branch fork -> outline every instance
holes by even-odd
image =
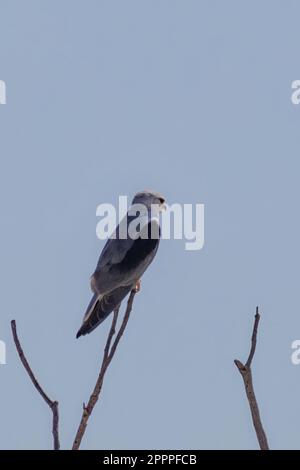
[[[269,446],[268,444],[267,437],[264,430],[261,419],[259,409],[254,390],[253,383],[251,367],[253,358],[256,350],[258,327],[260,319],[260,315],[257,306],[255,317],[251,341],[251,347],[249,355],[247,360],[244,365],[240,360],[233,360],[240,373],[243,379],[245,388],[246,395],[248,400],[252,418],[253,423],[260,448],[262,450],[269,450]]]

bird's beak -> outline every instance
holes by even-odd
[[[167,204],[166,203],[162,203],[160,206],[160,211],[166,211],[167,209]]]

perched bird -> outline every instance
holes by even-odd
[[[158,193],[150,191],[143,191],[136,194],[133,199],[132,205],[143,205],[145,212],[141,218],[140,213],[132,215],[132,211],[129,209],[126,216],[116,229],[115,234],[116,238],[109,238],[106,243],[101,254],[95,271],[91,278],[91,288],[94,294],[84,316],[82,325],[79,330],[76,337],[90,333],[101,323],[105,320],[110,313],[115,310],[130,291],[139,286],[140,278],[153,260],[157,251],[160,237],[159,218],[159,212],[165,208],[165,198]],[[137,222],[138,216],[140,222],[139,233],[134,237],[130,236],[130,224]],[[119,236],[124,227],[126,237]]]

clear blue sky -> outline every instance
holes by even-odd
[[[7,104],[0,106],[0,168],[1,259],[0,338],[7,343],[7,365],[0,367],[0,448],[51,448],[50,412],[31,385],[16,355],[10,333],[10,319],[16,318],[22,343],[35,372],[50,395],[60,401],[62,447],[70,448],[81,414],[82,402],[87,400],[96,378],[109,321],[91,335],[76,341],[75,335],[90,297],[89,279],[104,243],[96,239],[96,206],[102,202],[115,203],[120,194],[132,195],[147,186],[164,193],[169,202],[205,203],[205,247],[199,252],[186,252],[182,241],[163,241],[153,264],[144,276],[141,292],[136,298],[130,324],[105,381],[103,393],[88,427],[82,448],[196,448],[207,449],[258,448],[241,380],[232,359],[246,359],[256,304],[260,305],[262,317],[258,346],[253,366],[254,379],[264,425],[272,448],[300,448],[299,433],[300,407],[300,366],[291,365],[291,341],[300,338],[299,255],[299,162],[300,108],[291,103],[291,82],[300,78],[299,45],[299,1],[186,1],[0,0],[0,79],[7,81]]]

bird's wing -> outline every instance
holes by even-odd
[[[116,238],[109,238],[101,254],[95,271],[92,277],[91,282],[92,290],[100,294],[110,292],[120,286],[130,285],[137,281],[151,262],[154,257],[158,247],[159,239],[153,239],[150,237],[146,239],[139,238],[135,239],[128,238],[124,239]],[[149,227],[149,235],[151,229]],[[150,221],[149,226],[152,225]],[[118,236],[118,227],[117,234]]]
[[[135,240],[129,239],[111,239],[110,237],[107,241],[100,256],[98,261],[96,270],[104,269],[113,264],[117,264],[121,262],[124,258],[132,246]]]

